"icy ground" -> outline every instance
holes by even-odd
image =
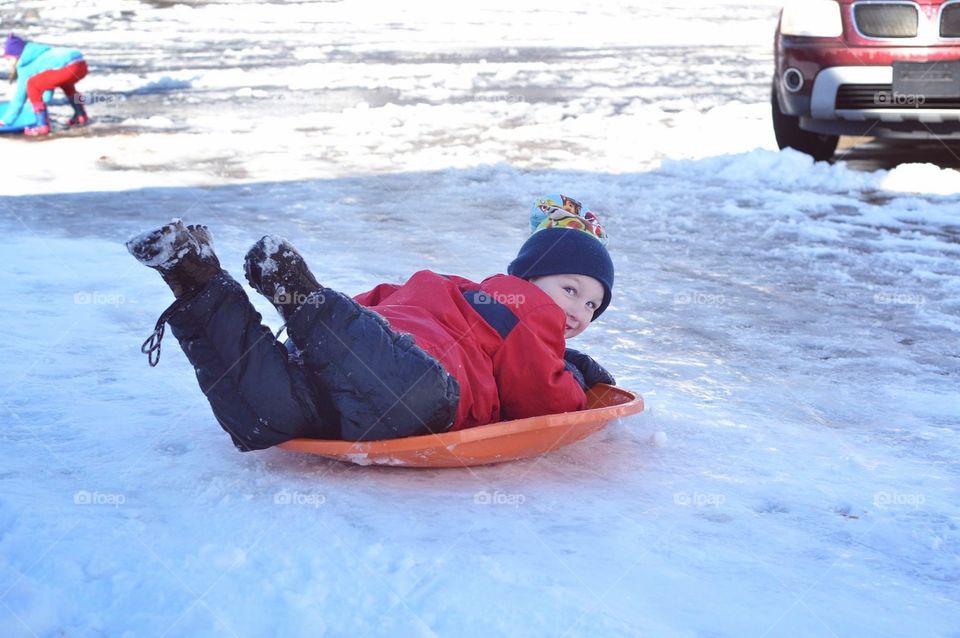
[[[0,321],[0,637],[166,636],[959,636],[960,600],[960,401],[960,172],[916,164],[870,173],[775,151],[767,116],[772,4],[495,2],[482,6],[352,3],[293,4],[35,1],[0,6],[0,25],[39,39],[80,45],[92,63],[86,86],[97,122],[87,133],[37,142],[0,137],[0,295],[5,305]],[[174,216],[210,225],[223,263],[237,275],[247,246],[269,231],[292,239],[327,284],[354,293],[425,267],[477,278],[503,269],[524,238],[527,208],[534,195],[560,191],[578,196],[605,215],[617,270],[615,301],[602,320],[574,342],[613,370],[623,386],[645,395],[648,411],[542,459],[466,470],[419,471],[349,466],[279,451],[238,454],[213,419],[183,355],[168,335],[159,368],[149,369],[138,347],[171,297],[158,277],[132,260],[121,241]],[[253,301],[275,328],[279,318],[260,298]]]

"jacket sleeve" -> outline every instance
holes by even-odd
[[[380,284],[371,290],[357,295],[353,297],[356,302],[366,307],[370,307],[378,305],[385,299],[398,290],[401,286],[394,284]]]
[[[26,100],[26,83],[29,78],[22,74],[18,74],[15,91],[12,95],[5,111],[0,114],[0,120],[8,125],[15,123],[20,114]]]
[[[554,308],[543,307],[528,314],[518,323],[506,338],[494,357],[494,371],[500,396],[502,417],[505,420],[580,410],[586,408],[586,395],[580,384],[566,367],[563,357],[564,345],[561,323],[558,319]]]

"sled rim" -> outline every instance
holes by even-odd
[[[609,421],[642,412],[644,408],[643,398],[627,390],[603,384],[597,384],[587,392],[588,408],[580,411],[537,416],[480,426],[457,431],[386,440],[360,442],[301,438],[288,441],[278,446],[284,450],[308,453],[360,464],[374,464],[416,467],[457,467],[487,464],[538,456],[577,441],[606,426]],[[514,442],[514,447],[501,454],[488,451],[497,441]],[[517,446],[523,447],[523,438],[538,440],[529,454],[524,454]],[[544,443],[555,440],[553,444]]]

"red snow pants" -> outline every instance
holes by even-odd
[[[35,112],[44,109],[43,96],[44,91],[61,88],[70,100],[72,104],[76,104],[77,94],[75,83],[87,75],[88,69],[86,61],[81,59],[71,63],[59,69],[54,69],[41,72],[27,79],[27,97]]]

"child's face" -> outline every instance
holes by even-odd
[[[585,275],[575,274],[557,274],[532,278],[530,281],[539,287],[555,301],[566,313],[565,338],[569,339],[582,333],[590,324],[594,313],[601,304],[604,297],[604,290],[602,284],[594,278]]]

